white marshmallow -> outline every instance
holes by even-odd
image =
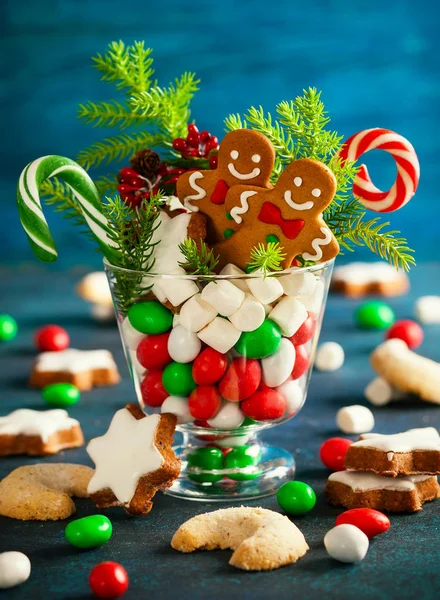
[[[245,416],[240,407],[238,402],[231,402],[223,400],[220,409],[213,419],[208,420],[208,424],[215,429],[228,430],[238,428],[243,423]]]
[[[346,434],[361,434],[370,432],[374,427],[375,422],[373,414],[370,409],[361,405],[353,405],[351,406],[343,407],[337,412],[336,423],[341,431]]]
[[[304,403],[305,395],[300,386],[298,381],[291,380],[289,379],[275,389],[283,397],[286,402],[286,409],[285,414],[290,416],[297,413]]]
[[[325,289],[324,282],[321,280],[317,280],[314,291],[310,294],[306,296],[302,296],[301,299],[307,311],[319,314],[321,310],[324,297]]]
[[[7,589],[21,584],[28,580],[31,572],[31,564],[29,558],[23,553],[15,551],[9,551],[7,552],[0,553],[0,589]]]
[[[193,422],[194,420],[189,410],[188,399],[187,397],[173,396],[168,396],[163,403],[161,407],[161,413],[169,413],[174,414],[177,418],[177,424],[183,424]]]
[[[227,320],[217,316],[209,325],[200,331],[197,334],[201,341],[223,354],[229,351],[237,342],[240,337],[241,333],[234,325]]]
[[[283,287],[285,295],[294,296],[305,296],[313,294],[317,281],[313,273],[300,269],[296,269],[290,274],[280,277],[279,280]]]
[[[247,281],[248,288],[257,300],[258,300],[263,304],[270,304],[279,298],[283,293],[283,288],[277,277],[270,276],[264,277],[263,273],[259,271],[255,271],[253,274],[260,273],[260,277],[249,278]]]
[[[160,302],[163,302],[159,296],[164,295],[173,306],[178,306],[199,292],[198,286],[193,280],[181,278],[161,278],[153,287],[153,291]],[[185,274],[184,269],[174,269],[174,273],[177,277],[181,274]]]
[[[277,304],[269,314],[269,319],[273,320],[280,328],[282,335],[289,337],[293,336],[298,330],[308,317],[307,311],[302,303],[297,299],[290,296],[286,296]]]
[[[315,365],[318,370],[325,371],[336,371],[343,365],[345,358],[344,350],[337,342],[325,342],[318,348],[315,361]]]
[[[114,321],[115,317],[115,313],[113,307],[105,304],[92,304],[91,313],[93,319],[98,322],[103,322]]]
[[[131,324],[127,316],[125,318],[120,326],[121,330],[121,334],[124,341],[126,345],[129,349],[136,350],[138,346],[143,339],[147,337],[146,335],[136,330]]]
[[[250,294],[246,294],[245,300],[239,309],[228,318],[238,330],[248,332],[253,331],[259,327],[263,323],[266,314],[264,306]]]
[[[290,376],[295,363],[295,348],[291,342],[287,338],[282,338],[278,350],[270,356],[261,360],[262,374],[263,382],[270,387],[277,387],[284,383]]]
[[[436,324],[440,323],[440,296],[429,295],[418,298],[415,304],[414,311],[414,315],[416,319],[422,323],[427,324]]]
[[[348,563],[360,563],[366,555],[369,547],[369,541],[367,536],[358,528],[350,524],[343,524],[335,527],[328,531],[324,538],[324,545],[329,555],[333,558],[341,562]]]
[[[240,289],[228,281],[224,280],[220,280],[216,282],[212,281],[202,290],[201,298],[215,309],[220,315],[228,317],[238,310],[242,304],[245,298],[245,293]]]
[[[180,324],[187,329],[194,332],[198,332],[211,322],[217,315],[217,310],[201,298],[201,294],[198,293],[188,300],[185,303],[181,308],[179,320]]]
[[[368,401],[375,406],[384,406],[395,400],[403,399],[406,396],[405,393],[392,386],[388,381],[380,377],[377,377],[370,382],[365,389],[364,394]]]
[[[195,333],[186,329],[181,325],[179,325],[172,329],[168,341],[168,352],[173,360],[180,363],[188,363],[194,360],[201,350],[201,342]]]
[[[271,311],[273,309],[273,305],[271,304],[263,304],[263,305],[265,312],[265,316],[267,316]]]
[[[246,276],[245,272],[235,265],[230,263],[229,263],[220,271],[220,275],[227,276]],[[234,285],[239,288],[244,292],[248,292],[248,287],[245,279],[230,279],[229,281]]]

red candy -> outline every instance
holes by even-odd
[[[291,376],[294,380],[298,379],[307,371],[309,364],[309,356],[306,348],[303,344],[295,347],[296,353],[295,358],[295,362],[294,367],[292,371]]]
[[[343,438],[335,437],[327,440],[320,446],[320,458],[324,465],[329,469],[333,471],[340,471],[344,470],[344,464],[345,456],[349,447],[353,443],[351,440]]]
[[[157,335],[150,335],[142,340],[138,346],[136,353],[137,358],[141,365],[147,369],[152,370],[162,369],[172,361],[168,351],[168,346],[169,332]]]
[[[408,319],[404,319],[395,322],[386,333],[386,339],[398,338],[404,341],[410,349],[415,349],[421,345],[424,337],[423,330],[419,324],[414,321]]]
[[[164,401],[169,395],[164,388],[162,380],[162,371],[149,371],[145,377],[141,384],[141,391],[143,400],[146,405],[153,407],[158,407],[162,405]]]
[[[344,512],[338,516],[335,523],[337,526],[343,524],[350,524],[359,528],[370,539],[378,535],[387,531],[390,527],[390,519],[384,514],[376,510],[368,508],[355,508]]]
[[[255,359],[235,358],[231,363],[226,373],[219,383],[219,391],[223,398],[230,401],[237,402],[246,399],[256,392],[261,381],[261,368],[259,362]]]
[[[286,401],[276,390],[265,387],[241,403],[241,408],[246,416],[256,421],[273,420],[282,417],[286,409]]]
[[[188,404],[189,410],[192,416],[196,419],[203,420],[207,420],[215,416],[219,409],[221,404],[221,398],[216,386],[199,386],[190,394]]]
[[[66,349],[69,347],[70,341],[69,335],[65,329],[56,325],[47,325],[37,330],[35,334],[34,339],[35,344],[40,351],[61,351]]]
[[[119,597],[125,593],[128,587],[129,581],[127,573],[123,566],[115,562],[107,561],[99,564],[94,567],[90,573],[89,578],[89,584],[94,595],[99,598],[106,599],[114,599]]]
[[[316,328],[316,317],[314,313],[309,312],[307,318],[298,330],[293,336],[289,338],[292,343],[296,346],[304,345],[312,338]]]
[[[194,361],[192,369],[193,380],[199,385],[205,386],[213,384],[220,380],[226,371],[228,363],[226,355],[222,354],[215,350],[208,347],[199,354]]]

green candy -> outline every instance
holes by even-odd
[[[0,317],[0,340],[5,342],[13,340],[16,336],[18,331],[17,323],[14,318],[6,314],[2,314]]]
[[[195,467],[206,471],[223,469],[224,463],[223,455],[220,449],[212,447],[202,447],[190,453],[187,458],[188,464],[189,465],[188,476],[191,480],[202,483],[214,483],[219,481],[223,478],[223,474],[197,473],[191,473],[191,467]]]
[[[277,493],[277,501],[282,510],[291,515],[302,515],[312,510],[316,502],[316,495],[313,489],[308,484],[298,481],[292,481],[284,484],[280,487]]]
[[[162,376],[162,381],[166,391],[171,395],[180,396],[189,396],[192,391],[197,387],[192,375],[192,363],[186,364],[173,362],[168,364],[164,370]]]
[[[244,445],[242,446],[238,446],[232,449],[225,457],[225,469],[244,469],[250,467],[255,467],[259,462],[261,458],[261,453],[258,446],[252,446]],[[256,479],[261,475],[261,470],[255,470],[254,468],[253,472],[233,473],[228,473],[228,477],[233,480],[242,481]]]
[[[365,329],[383,330],[388,328],[395,322],[395,314],[391,307],[387,304],[381,301],[371,300],[372,301],[367,301],[358,306],[354,314],[354,319],[356,323],[360,328]]]
[[[227,239],[232,236],[235,232],[233,229],[229,228],[224,231],[224,235],[225,239]]]
[[[152,335],[161,334],[166,332],[172,327],[173,316],[170,310],[169,310],[159,302],[155,301],[147,301],[134,304],[130,308],[128,312],[128,318],[131,325],[138,331],[145,334]]]
[[[277,243],[279,242],[279,238],[274,234],[268,234],[266,237],[266,242],[269,243]]]
[[[106,516],[100,515],[92,515],[83,518],[77,519],[69,523],[65,529],[65,538],[74,546],[83,549],[91,549],[105,544],[112,537],[112,523]]]
[[[43,388],[42,393],[43,398],[48,405],[58,407],[67,407],[76,404],[80,398],[80,390],[75,385],[67,383],[54,383]]]
[[[254,425],[258,422],[246,416],[244,420],[240,426],[240,427],[244,427]]]
[[[273,354],[278,350],[281,340],[281,333],[277,324],[273,321],[269,319],[265,319],[265,321],[255,330],[251,332],[243,332],[235,346],[236,351],[247,358],[251,358],[260,359],[265,358]]]

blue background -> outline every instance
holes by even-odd
[[[184,70],[196,71],[203,84],[193,103],[193,116],[200,126],[221,135],[223,118],[230,112],[244,112],[252,103],[273,110],[277,102],[295,97],[307,85],[320,88],[336,129],[347,136],[361,129],[378,126],[390,128],[409,138],[418,151],[423,175],[417,196],[405,209],[390,215],[394,227],[404,230],[420,261],[440,257],[438,229],[437,142],[440,132],[440,105],[438,3],[434,0],[371,0],[367,3],[350,0],[272,1],[225,0],[193,3],[179,0],[130,2],[111,0],[56,0],[16,1],[2,0],[0,10],[1,46],[1,78],[2,157],[0,163],[0,231],[2,242],[1,261],[10,262],[34,260],[19,223],[15,206],[15,183],[25,163],[42,155],[54,153],[74,157],[78,151],[109,132],[88,128],[75,118],[78,102],[109,99],[115,96],[114,86],[99,81],[99,73],[91,67],[90,56],[103,52],[110,41],[121,38],[127,43],[143,39],[154,49],[158,79],[165,85]],[[48,218],[60,251],[60,266],[75,263],[98,265],[100,258],[70,224],[47,210]],[[392,185],[395,163],[381,152],[368,159],[374,181],[382,187]]]

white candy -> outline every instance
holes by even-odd
[[[253,296],[263,304],[270,304],[279,298],[283,293],[283,288],[277,277],[270,276],[264,277],[264,275],[261,271],[260,277],[249,278],[247,281],[247,285]],[[259,271],[255,271],[254,273],[259,273]]]
[[[194,332],[198,332],[211,322],[217,315],[217,310],[212,306],[203,300],[202,299],[201,294],[198,293],[191,298],[182,306],[179,319],[180,324],[187,329]]]
[[[188,399],[187,397],[175,396],[168,396],[163,403],[161,407],[161,413],[169,413],[174,414],[177,418],[177,424],[183,424],[193,422],[194,420],[189,410]]]
[[[197,334],[201,341],[223,354],[229,351],[237,342],[241,334],[241,332],[231,323],[227,320],[217,316],[211,323]]]
[[[421,297],[417,300],[414,309],[414,314],[416,319],[422,323],[427,324],[436,324],[440,323],[440,296],[435,296],[431,295]]]
[[[246,294],[245,300],[239,309],[228,318],[238,330],[246,332],[254,331],[256,329],[263,323],[266,314],[264,306],[250,294]]]
[[[146,372],[146,370],[140,363],[137,358],[137,355],[135,350],[129,349],[129,353],[132,365],[134,371],[139,377],[143,377]]]
[[[246,276],[245,272],[235,265],[229,263],[220,271],[220,275],[227,276]],[[229,281],[234,285],[239,288],[244,292],[248,292],[248,286],[245,279],[230,279]]]
[[[185,274],[184,269],[174,269],[175,278],[162,278],[154,285],[153,290],[159,301],[163,302],[160,296],[165,296],[174,307],[178,306],[199,292],[197,284],[191,280],[177,277],[181,274]]]
[[[103,322],[114,321],[115,317],[115,313],[113,307],[105,304],[92,304],[91,313],[93,319],[99,322]]]
[[[212,306],[220,315],[228,317],[237,311],[242,304],[245,298],[245,293],[239,288],[228,281],[224,280],[220,280],[216,282],[212,281],[203,289],[201,296],[203,300]]]
[[[392,386],[388,381],[380,377],[377,377],[370,382],[365,389],[364,394],[368,401],[375,406],[384,406],[395,400],[401,399],[405,397],[405,393]]]
[[[370,409],[361,405],[353,405],[351,406],[343,407],[337,412],[336,423],[341,431],[346,434],[361,434],[370,432],[374,427],[375,422],[373,414]]]
[[[315,277],[311,272],[300,269],[293,271],[291,274],[279,277],[279,281],[283,287],[285,295],[294,296],[304,296],[313,294],[317,281]]]
[[[304,306],[300,301],[293,297],[287,296],[282,299],[269,314],[269,319],[273,320],[280,328],[282,335],[289,337],[293,336],[298,330],[307,318],[308,314]]]
[[[173,319],[172,326],[173,328],[180,324],[180,315],[177,313],[173,315]]]
[[[341,562],[348,563],[360,563],[366,555],[369,547],[369,541],[367,536],[358,528],[350,524],[343,524],[335,527],[328,531],[324,538],[324,545],[329,555],[333,558]]]
[[[252,436],[251,434],[245,434],[247,435],[232,436],[221,439],[216,439],[215,442],[216,445],[221,447],[228,448],[240,446],[246,444]]]
[[[136,350],[138,346],[143,339],[147,337],[146,335],[136,330],[131,324],[127,316],[123,321],[121,327],[122,337],[125,343],[129,349]]]
[[[315,361],[315,365],[318,370],[325,371],[334,371],[340,368],[344,362],[345,356],[343,348],[337,342],[326,342],[318,348]]]
[[[172,329],[168,341],[168,352],[173,360],[180,363],[188,363],[194,360],[201,350],[201,342],[195,333],[186,329],[181,325],[179,325]]]
[[[306,296],[302,296],[301,299],[307,311],[312,312],[318,315],[320,313],[324,296],[325,288],[323,280],[317,280],[314,292]]]
[[[297,380],[288,380],[275,389],[283,397],[286,402],[286,408],[285,415],[291,415],[296,414],[302,406],[304,402],[305,396]]]
[[[31,564],[29,558],[23,553],[15,551],[9,551],[7,552],[0,553],[0,589],[7,589],[21,584],[28,580],[31,572]]]
[[[277,387],[284,383],[290,376],[295,363],[295,348],[291,342],[286,338],[282,338],[278,350],[270,356],[261,360],[262,374],[263,382],[270,387]]]
[[[243,423],[245,416],[241,410],[238,402],[223,401],[220,409],[213,419],[208,420],[208,424],[215,429],[228,430],[234,429],[238,427]]]

